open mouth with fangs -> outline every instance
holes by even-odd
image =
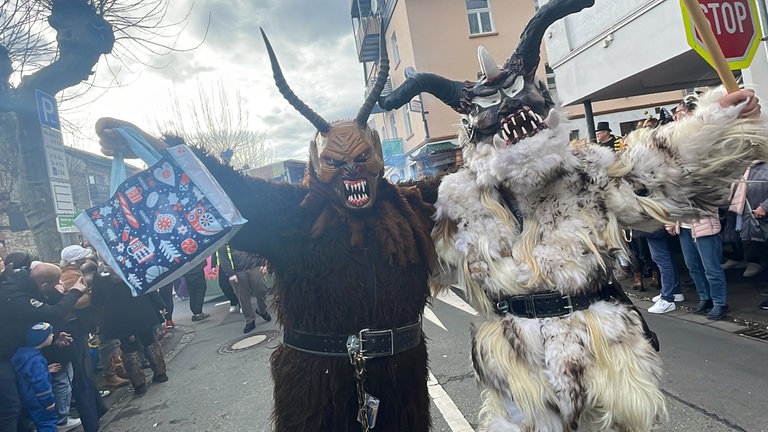
[[[368,180],[364,179],[358,179],[354,180],[342,180],[345,188],[346,202],[349,207],[358,208],[366,206],[370,201],[370,189]]]
[[[541,130],[548,128],[540,115],[532,111],[532,109],[527,106],[505,117],[501,121],[501,127],[499,134],[507,145],[514,144],[522,140],[527,137],[532,137]]]

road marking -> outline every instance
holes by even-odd
[[[447,329],[436,315],[431,309],[428,305],[424,310],[424,317],[436,325],[442,328],[443,330],[448,331]]]
[[[429,392],[432,399],[453,432],[474,432],[474,430],[466,420],[461,412],[451,399],[447,393],[439,383],[434,375],[430,371],[428,384]]]
[[[477,315],[478,313],[474,308],[467,303],[450,289],[446,289],[439,294],[436,298],[454,307],[472,315]]]

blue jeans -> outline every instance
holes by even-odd
[[[673,262],[666,232],[664,230],[648,235],[646,238],[652,258],[658,267],[661,279],[661,298],[670,302],[674,301],[674,294],[680,293],[680,285],[676,268]]]
[[[701,301],[711,300],[715,306],[723,306],[727,304],[727,292],[725,275],[720,265],[722,258],[722,238],[720,234],[693,239],[690,229],[682,228],[679,235],[683,254],[687,267],[696,287],[697,293]]]
[[[51,382],[55,398],[58,421],[62,422],[69,418],[70,408],[72,397],[72,388],[71,383],[73,376],[72,366],[70,362],[62,363],[61,371],[51,374]]]

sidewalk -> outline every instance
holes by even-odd
[[[725,270],[727,284],[729,311],[723,320],[737,323],[748,327],[768,329],[768,311],[760,309],[758,305],[768,298],[760,295],[761,290],[768,289],[768,270],[755,277],[747,278],[742,277],[743,269]],[[680,269],[681,289],[686,301],[676,303],[678,309],[690,312],[699,302],[694,285],[687,273],[686,268]],[[659,290],[647,286],[650,279],[645,279],[646,291],[638,291],[631,288],[632,282],[631,275],[628,279],[621,281],[622,286],[631,297],[649,301],[655,296],[659,294]]]

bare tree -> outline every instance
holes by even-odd
[[[21,207],[33,234],[39,255],[45,261],[57,261],[61,245],[61,237],[57,231],[54,207],[47,172],[42,134],[36,108],[36,90],[55,97],[68,88],[70,97],[78,97],[89,91],[96,65],[104,58],[112,58],[112,65],[107,61],[107,73],[117,73],[117,66],[141,62],[149,57],[171,52],[184,20],[173,23],[166,20],[169,0],[0,0],[0,114],[4,119],[0,124],[0,137],[10,140],[8,144],[18,156],[18,184],[5,186],[9,190],[18,189]],[[9,114],[15,114],[15,122],[6,121]]]
[[[202,146],[238,169],[260,166],[272,162],[273,158],[272,147],[268,144],[264,133],[249,127],[248,114],[240,90],[228,91],[220,79],[216,84],[207,88],[198,80],[196,96],[187,100],[181,100],[175,92],[171,93],[172,107],[172,119],[157,122],[157,129],[169,132],[184,138],[186,142]]]

